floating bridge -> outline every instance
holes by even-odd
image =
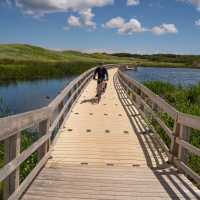
[[[19,199],[26,200],[72,200],[76,199],[123,200],[199,200],[200,196],[200,176],[188,166],[188,161],[191,155],[200,157],[200,149],[190,143],[191,130],[200,130],[200,118],[179,112],[144,86],[136,81],[131,79],[125,74],[122,66],[107,65],[110,77],[106,93],[102,97],[99,105],[94,98],[96,91],[96,82],[92,80],[94,69],[89,70],[73,81],[46,107],[33,111],[0,119],[0,140],[4,147],[4,165],[0,170],[0,180],[3,184],[3,199],[15,200]],[[24,150],[21,146],[21,137],[24,130],[27,130],[36,125],[39,136],[35,142]],[[20,180],[20,167],[32,154],[37,155],[37,164],[24,180]],[[173,129],[167,126],[162,117],[163,113],[171,118],[173,123]],[[158,130],[162,130],[162,134],[170,141],[168,145],[164,143]]]

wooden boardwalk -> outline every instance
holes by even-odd
[[[91,80],[78,100],[69,117],[60,131],[60,135],[52,153],[52,157],[39,174],[22,198],[24,200],[53,200],[76,199],[133,200],[147,200],[188,199],[186,200],[200,199],[200,192],[183,174],[179,173],[177,169],[167,164],[167,157],[160,147],[137,110],[128,98],[126,94],[114,76],[116,69],[109,70],[110,78],[107,91],[103,96],[100,104],[96,104],[93,98],[95,94],[96,82]]]

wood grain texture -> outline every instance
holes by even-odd
[[[171,141],[170,149],[164,144],[158,133],[153,135],[158,137],[157,138],[168,156],[169,161],[186,173],[189,177],[195,181],[197,185],[200,185],[200,176],[196,173],[190,168],[184,164],[187,160],[188,156],[188,152],[195,155],[195,156],[199,156],[199,149],[196,147],[191,145],[189,140],[191,128],[195,129],[200,130],[199,126],[200,122],[200,117],[181,113],[170,105],[163,99],[159,96],[155,94],[143,85],[135,80],[132,79],[126,74],[121,70],[118,70],[118,79],[120,83],[118,87],[121,88],[122,84],[122,89],[120,91],[124,89],[128,95],[132,102],[137,108],[141,115],[151,123],[151,118],[153,118],[159,125],[162,128],[166,135],[168,135]],[[174,119],[173,126],[173,130],[168,127],[160,116],[161,113],[166,114],[170,116]],[[136,124],[136,131],[144,131],[137,119],[132,120]],[[155,134],[157,132],[154,127],[151,127]],[[134,114],[129,111],[126,112],[131,114]],[[126,99],[125,97],[120,99]]]
[[[149,131],[144,133],[147,129],[147,125],[134,106],[133,106],[117,80],[113,79],[116,69],[109,70],[110,79],[106,93],[102,97],[100,103],[96,104],[94,100],[96,85],[96,81],[91,81],[77,102],[68,119],[60,130],[60,135],[52,153],[52,157],[21,199],[26,200],[58,200],[83,199],[126,200],[148,200],[187,199],[195,200],[200,198],[200,191],[182,174],[176,169],[165,162],[169,159],[159,145],[153,134]]]

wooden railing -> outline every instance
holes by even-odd
[[[76,101],[78,97],[81,93],[83,89],[91,78],[94,71],[94,67],[93,69],[89,70],[70,83],[48,106],[37,110],[21,114],[0,119],[0,141],[4,147],[4,166],[0,170],[0,183],[3,183],[3,199],[15,200],[19,199],[24,192],[47,161],[49,159],[52,148],[59,134],[56,134],[71,110],[73,105]],[[21,137],[22,131],[33,127],[37,126],[38,141],[36,141],[24,151],[22,151],[21,141]],[[20,165],[27,159],[36,151],[38,163],[28,175],[22,183],[20,183]],[[109,68],[114,67],[113,65],[108,65],[105,67]],[[33,99],[33,101],[37,101],[37,99]]]
[[[37,110],[21,114],[0,119],[0,141],[3,145],[4,149],[4,164],[0,171],[0,183],[3,182],[3,199],[15,200],[19,199],[34,179],[50,157],[51,152],[56,140],[59,135],[58,131],[69,114],[78,97],[79,97],[83,89],[91,78],[94,71],[94,68],[84,73],[72,82],[47,106]],[[199,156],[200,156],[200,150],[196,147],[192,146],[188,141],[189,136],[188,127],[200,130],[200,118],[184,114],[177,111],[163,100],[141,84],[136,81],[131,79],[121,71],[119,71],[118,76],[119,80],[136,104],[141,112],[146,116],[150,114],[160,125],[165,131],[171,140],[171,145],[169,149],[161,139],[162,144],[169,156],[170,160],[183,170],[195,180],[199,183],[200,177],[185,164],[187,151]],[[21,142],[21,136],[23,131],[33,127],[37,127],[38,139],[25,150],[22,149]],[[20,183],[20,167],[33,153],[37,153],[37,164],[24,180]],[[167,113],[174,121],[174,127],[172,131],[160,118],[158,113],[162,111]],[[107,68],[120,67],[115,65],[107,65]]]
[[[169,158],[169,161],[176,165],[180,169],[183,171],[190,177],[200,186],[200,176],[193,170],[188,166],[188,160],[191,155],[197,156],[200,163],[200,150],[198,147],[191,144],[190,141],[191,132],[196,130],[196,134],[200,134],[200,117],[188,115],[180,112],[170,105],[164,100],[146,87],[137,81],[131,78],[125,74],[122,68],[118,70],[118,79],[130,98],[143,116],[149,123],[152,128],[154,132],[157,132],[156,136]],[[162,129],[169,142],[168,146],[162,138],[158,131]],[[165,119],[165,117],[173,123],[173,127],[168,125]],[[155,123],[155,126],[151,125]],[[159,129],[154,128],[156,127],[159,128]]]

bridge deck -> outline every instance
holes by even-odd
[[[100,104],[95,104],[94,99],[96,83],[91,81],[80,97],[70,116],[66,121],[53,151],[52,157],[25,194],[22,199],[25,200],[44,200],[81,199],[103,199],[107,200],[116,199],[121,200],[125,199],[136,200],[179,199],[200,199],[199,192],[185,176],[181,174],[174,168],[166,163],[167,157],[161,149],[151,133],[142,133],[149,129],[136,109],[129,100],[118,82],[112,79],[116,70],[110,70],[110,79],[106,93],[102,98]]]

